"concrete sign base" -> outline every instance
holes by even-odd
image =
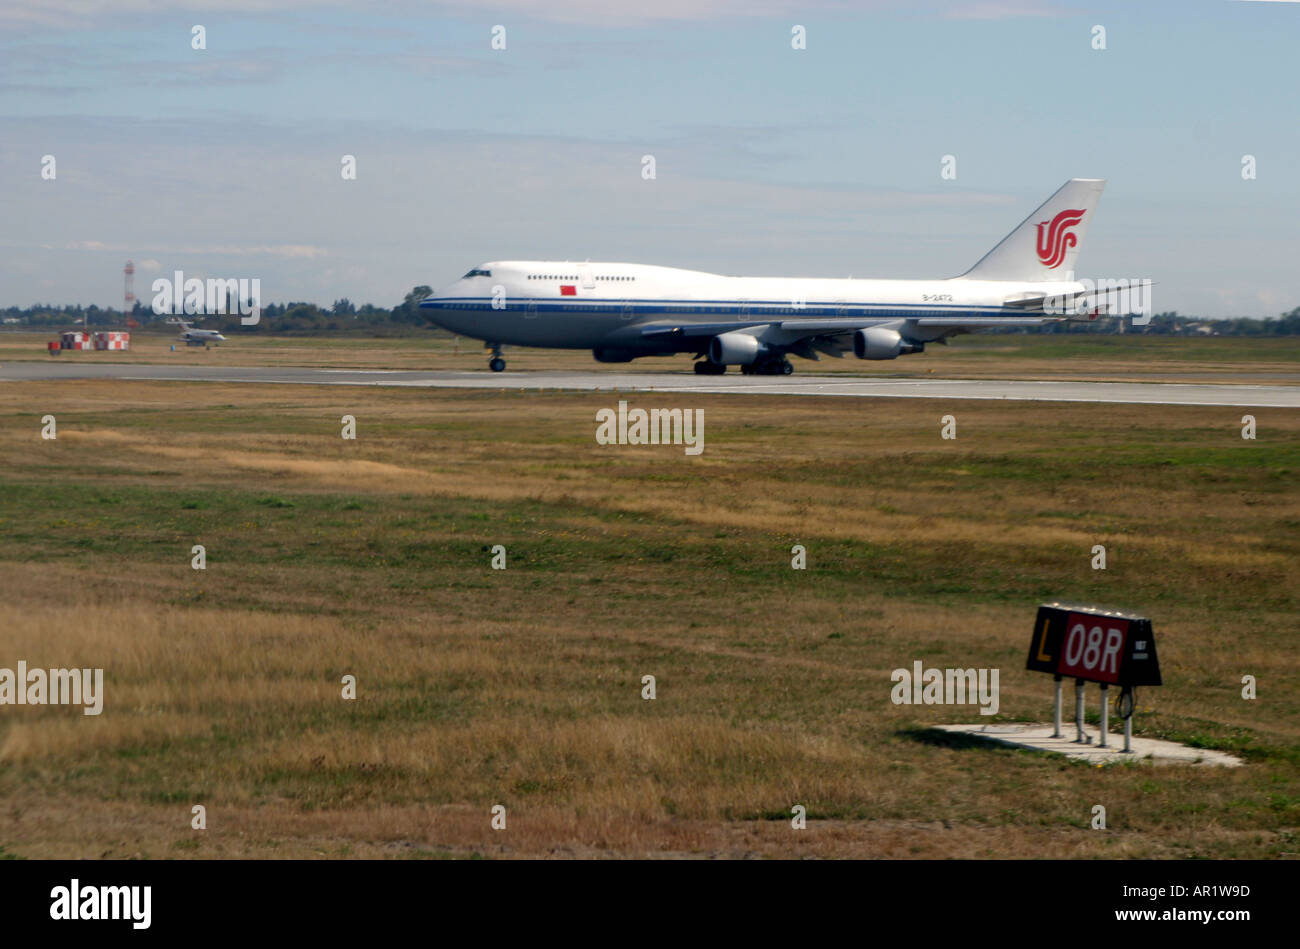
[[[1244,764],[1240,759],[1221,751],[1195,748],[1169,741],[1136,737],[1132,739],[1132,754],[1122,752],[1122,736],[1109,735],[1110,747],[1102,748],[1097,746],[1099,731],[1092,725],[1085,726],[1085,735],[1091,742],[1079,743],[1074,740],[1076,730],[1071,722],[1062,729],[1063,737],[1052,738],[1053,726],[1048,724],[999,723],[990,725],[964,724],[932,726],[935,730],[970,736],[1025,749],[1051,752],[1097,764],[1130,761],[1144,761],[1236,767]]]

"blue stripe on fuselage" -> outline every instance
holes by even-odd
[[[529,298],[515,298],[495,307],[492,297],[458,297],[422,300],[420,308],[465,311],[481,310],[549,312],[625,313],[630,310],[634,312],[711,316],[739,315],[764,316],[825,317],[866,315],[883,318],[898,317],[951,316],[954,312],[991,315],[1024,314],[1025,310],[996,306],[977,306],[954,304],[891,304],[823,302],[807,304],[797,307],[786,304],[753,301],[719,300],[691,301],[639,299],[615,300],[564,300]]]

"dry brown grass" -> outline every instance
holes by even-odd
[[[0,629],[6,630],[1,664],[104,666],[108,682],[105,714],[33,707],[0,709],[0,847],[24,856],[599,856],[1268,856],[1295,849],[1298,700],[1294,629],[1300,499],[1293,488],[1299,415],[1261,410],[1259,443],[1239,439],[1237,410],[962,402],[957,443],[937,438],[944,404],[713,396],[676,397],[706,409],[706,452],[690,460],[678,448],[612,449],[594,444],[594,412],[617,396],[86,382],[0,388],[0,474],[9,486],[0,509]],[[1237,772],[1143,766],[1099,770],[1009,751],[966,749],[925,736],[924,725],[980,718],[974,710],[890,705],[889,670],[910,664],[1001,667],[1004,717],[1041,718],[1051,680],[1020,671],[1037,588],[1152,609],[1168,684],[1142,693],[1139,732],[1189,737],[1251,754]],[[513,558],[504,574],[487,570],[487,547],[500,541]],[[1260,676],[1261,700],[1247,704],[1237,695],[1243,671]],[[810,570],[788,571],[789,546],[807,544]],[[1111,831],[1087,829],[1092,804],[1107,804]],[[1089,547],[1110,546],[1111,569],[1088,570]],[[38,417],[59,416],[58,441],[40,442]],[[209,570],[189,570],[189,546],[208,544]],[[208,806],[209,831],[189,831],[191,804]],[[509,806],[508,831],[489,830],[491,804]],[[358,417],[358,442],[338,438],[340,415]],[[809,831],[790,830],[792,804],[809,807]],[[358,676],[358,701],[339,699],[342,674]],[[658,676],[657,701],[640,699],[641,675]]]

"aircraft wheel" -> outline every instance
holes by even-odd
[[[781,374],[786,375],[792,374],[794,370],[792,363],[788,360],[782,360],[780,367]]]
[[[498,356],[491,359],[489,363],[489,367],[492,372],[502,372],[507,367],[504,359]]]

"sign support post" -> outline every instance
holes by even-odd
[[[1107,742],[1109,723],[1109,717],[1108,694],[1109,684],[1105,682],[1100,683],[1101,697],[1100,734],[1099,747],[1103,748],[1107,747]]]
[[[1062,723],[1062,707],[1063,677],[1058,674],[1054,676],[1055,684],[1054,719],[1053,718],[1054,729],[1052,737],[1057,738],[1062,737],[1061,727]]]
[[[1132,753],[1131,744],[1131,738],[1132,732],[1131,723],[1136,704],[1134,687],[1127,686],[1122,689],[1119,701],[1119,712],[1124,720],[1124,745],[1123,752],[1127,754]]]
[[[1085,738],[1084,728],[1085,708],[1084,687],[1085,683],[1083,679],[1075,679],[1075,703],[1076,743],[1085,743]]]

